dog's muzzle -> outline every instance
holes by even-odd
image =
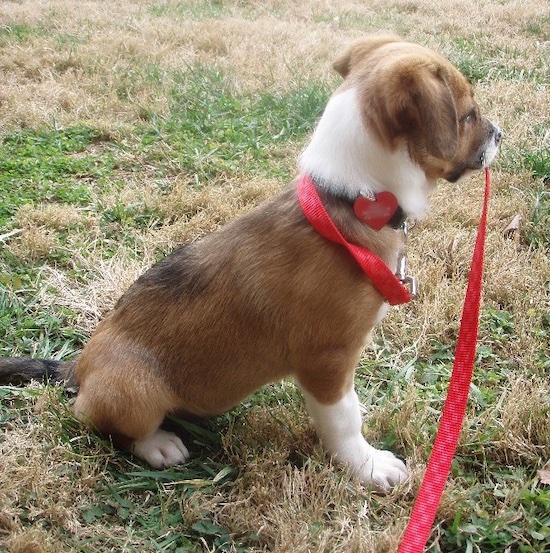
[[[503,137],[503,132],[501,128],[491,123],[490,124],[487,140],[485,142],[479,157],[480,164],[478,168],[482,169],[490,165],[496,156],[500,143]]]

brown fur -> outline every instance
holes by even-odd
[[[199,242],[181,248],[143,275],[121,299],[112,313],[102,322],[79,358],[77,372],[80,390],[75,406],[75,412],[85,414],[99,430],[139,439],[153,431],[167,413],[183,413],[204,416],[216,415],[229,410],[262,385],[295,374],[304,387],[325,403],[335,402],[346,388],[383,300],[368,282],[355,262],[339,247],[321,238],[307,223],[297,202],[295,188],[291,186],[271,201]],[[377,233],[349,216],[349,207],[333,200],[330,209],[336,222],[357,243],[367,243],[389,263],[395,262],[398,240],[395,232],[389,228]]]

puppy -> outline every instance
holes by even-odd
[[[185,462],[190,454],[178,436],[159,428],[166,415],[210,417],[224,413],[266,383],[292,377],[303,393],[308,413],[328,454],[347,467],[364,484],[384,493],[407,479],[406,465],[389,452],[375,449],[362,436],[359,402],[354,387],[354,369],[372,333],[392,302],[383,287],[389,285],[406,301],[407,292],[393,276],[402,246],[399,225],[405,217],[419,218],[426,212],[429,192],[439,177],[451,182],[489,165],[496,155],[502,131],[481,115],[467,80],[446,59],[426,48],[389,35],[358,40],[333,64],[344,80],[330,101],[298,164],[302,175],[277,196],[200,241],[183,246],[152,267],[131,286],[96,330],[75,363],[10,359],[0,360],[0,380],[27,379],[48,373],[52,378],[76,380],[79,390],[73,409],[77,417],[157,469]],[[340,241],[318,226],[307,204],[311,198],[341,236]],[[384,195],[393,198],[375,225],[363,211]],[[368,253],[385,273],[375,278],[356,258],[354,247]]]

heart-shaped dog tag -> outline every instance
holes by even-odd
[[[374,201],[360,195],[354,203],[354,211],[357,217],[376,230],[382,229],[392,217],[397,210],[398,204],[396,197],[390,192],[383,191],[375,195]]]

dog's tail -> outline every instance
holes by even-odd
[[[21,384],[36,380],[46,381],[52,383],[62,383],[68,388],[77,388],[75,374],[76,360],[66,361],[61,361],[7,357],[9,358],[0,358],[0,385],[5,384]]]

